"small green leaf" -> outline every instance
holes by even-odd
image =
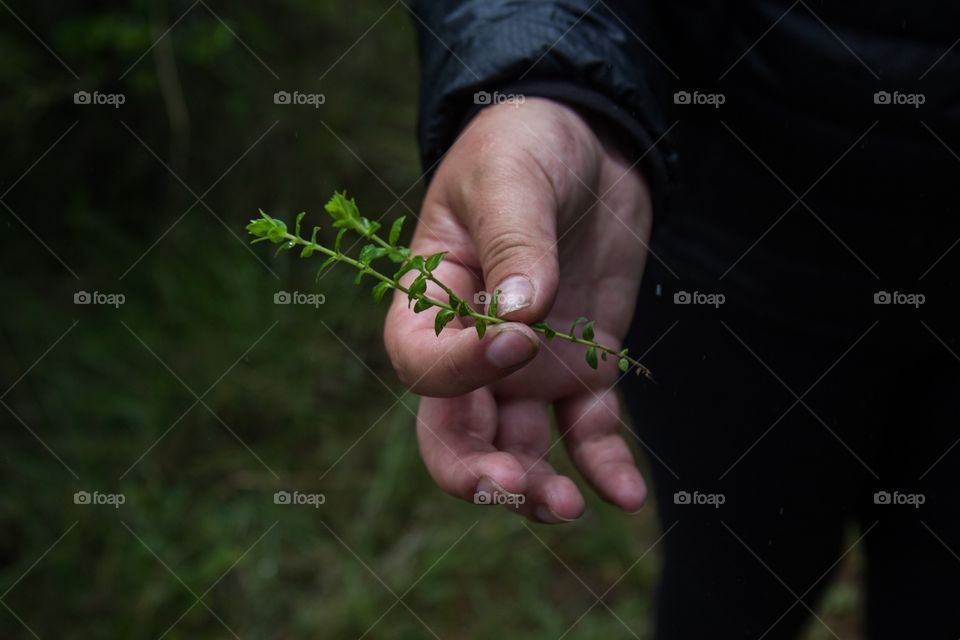
[[[630,363],[627,358],[621,357],[618,362],[618,366],[621,372],[627,373],[630,368]]]
[[[578,326],[589,321],[588,318],[581,316],[576,319],[572,325],[570,331],[570,335],[575,335],[575,331]]]
[[[421,275],[416,278],[411,284],[408,289],[408,300],[412,301],[423,294],[426,290],[427,286],[427,282],[425,276]]]
[[[419,298],[416,303],[414,307],[414,312],[419,313],[433,306],[433,304],[428,300],[424,298]]]
[[[388,241],[390,245],[395,245],[399,239],[405,219],[403,216],[396,219],[393,223],[389,232]]]
[[[359,285],[361,282],[362,278],[366,273],[366,269],[359,269],[354,280],[354,285]]]
[[[384,281],[380,281],[373,289],[372,293],[374,301],[378,303],[381,301],[386,292],[392,288],[389,282]]]
[[[356,228],[360,220],[360,215],[354,199],[346,197],[346,193],[335,192],[329,201],[325,204],[325,209],[335,221],[335,225],[339,228]]]
[[[586,361],[591,368],[596,369],[598,368],[597,355],[597,351],[595,347],[590,347],[587,351],[585,357]]]
[[[411,261],[408,261],[398,269],[393,276],[393,280],[398,280],[404,275],[415,268]]]
[[[306,214],[305,210],[304,212],[299,213],[296,217],[295,222],[295,228],[294,235],[300,238],[300,229],[302,220]]]
[[[408,258],[410,253],[410,249],[406,247],[398,247],[393,251],[389,253],[389,257],[392,262],[397,263],[402,263]]]
[[[498,317],[498,308],[500,293],[500,289],[495,289],[492,295],[487,314],[494,317]]]
[[[425,270],[425,264],[423,256],[415,256],[410,259],[411,267],[421,271]]]
[[[440,263],[443,259],[447,252],[441,252],[432,255],[426,260],[425,265],[426,269],[430,271],[434,270]]]
[[[423,294],[426,290],[427,286],[427,282],[426,277],[421,275],[417,277],[410,287],[410,292],[415,295],[419,295]]]
[[[382,226],[377,222],[372,222],[365,217],[361,217],[357,229],[360,233],[366,237],[372,236]]]
[[[483,338],[485,334],[487,325],[486,321],[479,318],[476,322],[475,327],[478,334],[479,338]]]
[[[369,264],[373,261],[384,256],[387,252],[387,249],[371,244],[366,244],[361,250],[359,257],[359,261],[364,264]]]
[[[582,335],[583,339],[590,341],[594,340],[594,325],[593,320],[585,324],[582,329]]]
[[[347,233],[348,229],[341,229],[337,234],[334,245],[334,252],[339,253],[342,239],[345,234]]]
[[[323,262],[318,270],[317,275],[315,280],[318,281],[323,273],[325,271],[332,265],[337,261],[336,257],[329,257]]]
[[[456,315],[452,310],[442,309],[437,314],[435,320],[435,332],[438,337],[443,329]]]
[[[608,355],[606,351],[601,351],[600,354],[601,359],[606,362]]]
[[[320,230],[320,226],[314,226],[312,232],[311,241],[310,239],[311,244],[304,247],[300,254],[302,258],[310,257],[314,253],[316,249],[316,243],[317,235]]]
[[[337,260],[336,258],[331,256],[327,258],[321,266],[320,269],[323,270],[327,268],[336,262]]]
[[[469,306],[464,300],[460,300],[457,306],[457,314],[461,317],[465,317],[471,314],[471,310]]]
[[[286,225],[283,221],[270,217],[260,209],[261,218],[250,221],[246,228],[250,234],[262,239],[266,239],[274,243],[281,243],[287,241],[286,234]]]
[[[550,326],[543,322],[538,322],[531,325],[533,329],[541,331],[544,335],[547,340],[551,340],[556,334],[556,331],[551,328]]]

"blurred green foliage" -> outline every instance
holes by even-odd
[[[283,218],[306,208],[308,225],[320,223],[322,203],[338,187],[359,196],[364,210],[394,216],[415,212],[423,190],[413,134],[417,84],[414,33],[402,2],[289,0],[239,5],[222,2],[11,2],[1,7],[0,74],[5,91],[0,106],[3,291],[1,378],[3,383],[0,526],[0,636],[97,638],[322,637],[420,638],[560,637],[603,638],[648,636],[657,553],[632,566],[658,537],[652,506],[629,518],[591,498],[587,517],[562,529],[528,525],[503,512],[464,505],[433,488],[417,457],[413,423],[416,402],[395,383],[378,337],[383,310],[337,269],[315,284],[309,262],[249,249],[243,227],[259,207]],[[273,504],[275,490],[323,492],[327,502],[318,508]],[[74,491],[122,492],[127,501],[119,508],[73,504]],[[124,93],[121,107],[73,104],[73,93],[80,90]],[[278,290],[325,294],[321,307],[273,305]],[[78,290],[125,294],[121,308],[72,303]],[[277,90],[325,94],[321,107],[273,104]],[[850,615],[849,590],[831,601],[833,623]],[[579,617],[630,568],[604,601]]]

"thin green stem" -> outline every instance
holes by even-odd
[[[383,239],[375,233],[372,233],[365,237],[379,245],[383,248],[388,249],[393,255],[402,257],[402,255],[397,247],[392,245]]]
[[[428,280],[434,283],[442,289],[448,296],[452,300],[462,301],[449,287],[435,277],[432,272],[426,272],[426,276]],[[472,312],[474,311],[471,309],[469,310]]]
[[[303,246],[351,266],[410,296],[409,288],[401,285],[399,281],[380,272],[370,266],[347,255],[286,231],[283,235],[289,244]],[[466,307],[467,315],[474,320],[490,324],[501,324],[508,321],[502,318],[486,314],[475,310],[447,286],[433,275],[432,270],[420,269],[421,276],[435,284],[449,296],[449,304],[423,294],[412,294],[412,299],[423,300],[440,309],[458,313],[461,307]],[[653,380],[651,372],[636,359],[600,343],[570,334],[556,331],[545,325],[530,325],[533,330],[550,338],[555,337],[568,342],[595,349],[619,359],[625,359],[632,367],[649,379]],[[370,234],[365,237],[388,251],[392,256],[407,259],[400,250],[375,234]]]
[[[390,277],[340,252],[334,251],[324,246],[287,232],[283,236],[294,244],[307,247],[311,247],[316,251],[350,265],[368,275],[387,283],[392,287],[409,295],[409,289]],[[454,308],[447,304],[423,294],[414,297],[425,299],[434,306],[456,312]]]

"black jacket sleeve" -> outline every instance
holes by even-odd
[[[418,134],[424,168],[430,175],[469,117],[483,106],[484,98],[475,98],[478,92],[512,93],[557,99],[591,111],[620,126],[633,139],[635,152],[653,189],[655,203],[661,203],[674,175],[675,160],[667,133],[669,128],[660,106],[668,71],[649,44],[658,39],[657,18],[646,2],[635,0],[551,0],[416,0],[409,5],[418,35],[421,64],[421,83]]]

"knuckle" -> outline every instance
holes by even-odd
[[[513,269],[518,269],[526,263],[535,249],[540,246],[540,238],[528,231],[517,227],[511,227],[492,230],[481,250],[481,261],[488,273],[497,271],[508,266]]]

